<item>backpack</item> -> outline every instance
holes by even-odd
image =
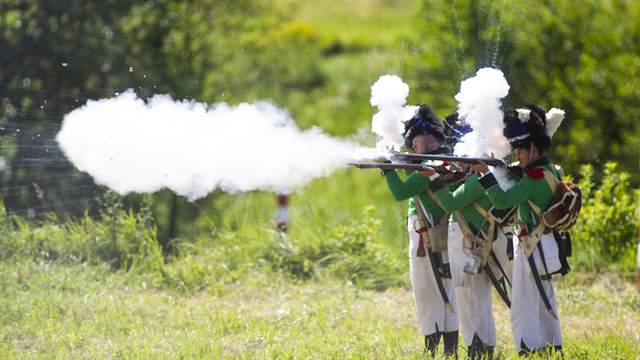
[[[554,231],[559,232],[568,230],[575,226],[576,222],[582,203],[582,192],[579,186],[569,181],[560,181],[549,171],[544,169],[545,178],[554,194],[550,207],[542,213],[542,220],[546,226]]]

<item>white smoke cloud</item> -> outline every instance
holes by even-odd
[[[329,175],[336,169],[345,166],[345,160],[371,158],[375,149],[365,148],[355,143],[326,135],[318,128],[300,131],[288,112],[267,101],[259,101],[253,104],[243,103],[236,106],[220,103],[211,106],[193,101],[173,101],[169,95],[156,95],[146,103],[137,97],[132,89],[114,98],[92,101],[66,115],[56,139],[66,157],[81,171],[87,172],[99,184],[104,185],[123,195],[133,192],[149,193],[168,188],[192,201],[205,196],[218,187],[230,193],[259,190],[293,189],[304,185],[316,178]]]
[[[453,151],[455,155],[467,155],[471,157],[484,157],[492,155],[496,158],[504,158],[510,151],[510,146],[507,140],[503,135],[503,113],[501,109],[501,99],[507,95],[510,88],[502,72],[492,68],[483,68],[478,71],[475,77],[465,80],[461,84],[460,91],[454,98],[458,101],[458,112],[473,129],[471,133],[464,135]]]
[[[508,155],[511,150],[510,144],[503,134],[504,125],[503,120],[503,112],[501,108],[501,99],[507,95],[510,88],[502,72],[492,68],[483,68],[478,71],[475,77],[466,80],[461,83],[460,92],[454,97],[458,102],[458,113],[465,118],[466,122],[472,127],[473,131],[465,135],[455,147],[454,154],[459,156],[466,155],[472,157],[493,157],[501,159]],[[491,170],[504,191],[516,183],[509,178],[504,168],[496,167]]]
[[[386,150],[393,149],[399,152],[404,144],[404,139],[402,135],[404,131],[404,126],[403,121],[408,120],[415,115],[415,107],[409,106],[403,106],[409,94],[409,86],[403,82],[400,78],[394,75],[383,75],[371,87],[371,98],[370,102],[372,106],[377,106],[379,111],[372,117],[372,131],[382,137],[375,146],[380,150]]]

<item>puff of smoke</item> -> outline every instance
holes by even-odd
[[[409,86],[402,81],[398,76],[392,75],[382,75],[371,87],[371,98],[370,102],[372,106],[377,106],[379,112],[372,117],[372,131],[381,137],[375,146],[380,150],[387,150],[394,149],[397,151],[401,149],[404,144],[404,139],[402,135],[404,131],[404,121],[408,120],[416,113],[412,106],[403,106],[409,93]]]
[[[503,135],[503,113],[501,109],[501,99],[508,94],[509,86],[501,70],[490,68],[483,68],[478,71],[475,77],[465,80],[461,83],[460,92],[454,97],[458,102],[458,112],[473,129],[471,133],[466,134],[456,146],[453,154],[460,155],[467,155],[473,157],[494,156],[501,159],[511,151],[508,141]]]
[[[80,170],[89,173],[98,184],[104,185],[123,195],[133,192],[150,193],[166,188],[194,200],[205,196],[218,187],[230,193],[254,190],[273,190],[301,187],[316,178],[329,175],[336,169],[344,166],[345,160],[371,157],[372,150],[352,142],[324,135],[319,127],[301,131],[288,112],[267,101],[259,101],[252,104],[242,103],[234,107],[222,102],[211,106],[193,101],[173,101],[169,95],[155,95],[146,103],[137,97],[132,89],[114,98],[92,101],[66,115],[56,139],[65,156]]]
[[[497,182],[501,189],[505,191],[516,183],[514,179],[513,181],[509,176],[505,168],[503,167],[491,167],[491,171],[496,179]]]
[[[510,88],[501,70],[490,68],[483,68],[478,71],[475,77],[465,80],[461,83],[460,92],[454,97],[458,102],[458,112],[472,128],[472,132],[464,135],[455,147],[454,154],[475,157],[493,156],[501,159],[510,153],[510,146],[503,134],[503,113],[501,109],[501,99],[507,95]],[[515,182],[509,178],[504,168],[494,167],[492,171],[501,188],[505,190],[512,186]]]

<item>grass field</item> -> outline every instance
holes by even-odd
[[[154,285],[154,279],[138,274],[111,271],[108,267],[78,265],[64,266],[48,263],[20,263],[2,262],[0,266],[2,297],[0,301],[0,359],[184,359],[199,358],[232,359],[420,359],[429,358],[423,352],[410,289],[405,287],[382,291],[367,291],[351,283],[332,280],[297,283],[277,274],[251,276],[231,285],[196,291]],[[613,276],[572,274],[556,283],[567,359],[638,359],[640,355],[640,296],[634,288]],[[498,334],[497,360],[516,357],[513,349],[507,309],[494,294],[494,312]],[[461,346],[459,351],[462,355],[466,350]]]

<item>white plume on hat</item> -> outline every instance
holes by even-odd
[[[547,131],[549,136],[552,137],[560,125],[564,118],[565,112],[562,110],[556,108],[552,108],[546,113]]]

